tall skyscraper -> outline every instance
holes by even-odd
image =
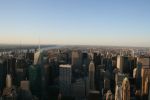
[[[123,70],[123,57],[121,56],[117,56],[117,68],[120,70],[121,74]]]
[[[148,69],[142,68],[141,72],[142,80],[142,91],[141,91],[143,96],[144,94],[145,96],[145,92],[147,88],[146,87],[146,81],[149,81],[150,79],[150,69]]]
[[[81,61],[82,65],[82,71],[84,74],[83,73],[84,77],[87,76],[88,76],[88,60],[89,62],[88,58],[88,54],[85,50],[84,52],[83,50],[82,55]]]
[[[120,71],[122,73],[130,73],[130,70],[132,67],[131,63],[130,65],[131,60],[130,62],[130,57],[122,56],[117,56],[117,67]]]
[[[122,85],[122,100],[130,100],[130,84],[128,78],[127,77],[123,80]]]
[[[3,66],[4,64],[4,63],[3,59],[0,59],[0,91],[2,92],[3,89],[5,85],[5,80],[4,75],[5,77],[5,72],[4,67],[5,69],[7,68]]]
[[[40,64],[41,62],[41,53],[40,49],[34,53],[34,65]]]
[[[89,65],[89,89],[91,90],[95,90],[95,66],[93,61],[91,61]]]
[[[23,80],[23,82],[22,80],[20,84],[20,88],[17,98],[19,100],[32,100],[32,94],[29,88],[29,81],[25,80]]]
[[[4,100],[14,100],[15,96],[15,90],[12,86],[12,79],[10,74],[7,74],[6,77],[6,86],[3,91],[3,94]]]
[[[36,65],[37,66],[31,65],[29,68],[29,73],[28,71],[29,75],[30,89],[33,95],[34,95],[40,98],[41,96],[41,67]]]
[[[140,60],[139,61],[142,65],[141,73],[142,81],[142,89],[141,93],[142,91],[142,96],[147,95],[147,93],[145,93],[146,89],[145,86],[147,85],[145,83],[147,79],[146,79],[147,77],[149,81],[150,79],[149,75],[150,77],[150,58],[148,57],[142,57],[138,59]]]
[[[77,64],[79,60],[79,54],[77,50],[73,50],[75,51],[72,51],[72,66]]]
[[[10,74],[7,74],[6,79],[6,88],[11,88],[12,86],[12,79]]]
[[[120,85],[116,85],[115,96],[115,100],[122,100],[122,86]]]
[[[71,94],[71,81],[72,73],[72,69],[71,65],[60,65],[59,68],[59,81],[60,91],[63,97],[64,96],[70,96]]]
[[[86,85],[88,85],[87,81],[88,83],[87,79],[86,81],[83,79],[79,79],[77,80],[76,81],[76,82],[72,84],[72,96],[75,97],[76,100],[84,100],[82,99],[86,98],[88,91],[88,86]]]

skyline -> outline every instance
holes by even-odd
[[[82,0],[69,0],[57,1],[43,0],[45,1],[39,0],[21,0],[23,1],[17,0],[9,0],[5,1],[1,0],[0,3],[0,14],[1,12],[0,21],[0,33],[1,35],[0,40],[0,44],[6,43],[7,44],[20,44],[20,42],[23,44],[38,44],[40,39],[41,44],[63,44],[61,45],[67,44],[71,45],[75,44],[88,45],[102,45],[125,46],[141,46],[150,47],[150,39],[149,41],[150,33],[150,27],[149,29],[150,23],[150,1],[148,0],[143,1],[139,0],[116,0],[110,1],[112,0],[100,1],[96,0],[92,1]]]

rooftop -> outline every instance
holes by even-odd
[[[58,67],[67,68],[71,68],[71,65],[67,64],[63,64],[65,65],[61,65]]]

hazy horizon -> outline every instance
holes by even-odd
[[[57,1],[47,0],[5,0],[0,0],[0,14],[1,12],[0,21],[0,44],[30,44],[35,45],[39,43],[39,37],[41,45],[42,44],[75,45],[95,45],[118,46],[123,46],[146,47],[150,47],[150,27],[149,29],[150,23],[150,1],[148,0],[140,1],[142,0],[107,0],[103,1],[95,0],[90,1],[84,0],[61,0]]]

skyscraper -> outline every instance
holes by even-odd
[[[129,81],[127,77],[126,76],[122,83],[122,100],[130,100],[130,85]]]
[[[123,66],[123,57],[121,56],[117,56],[117,67],[120,71],[122,74]]]
[[[115,96],[115,100],[122,100],[122,86],[120,85],[116,85]]]
[[[106,94],[106,100],[113,100],[114,98],[112,93],[111,90],[108,90]]]
[[[130,59],[130,57],[122,56],[117,56],[117,67],[120,71],[122,73],[130,73],[130,68],[131,70],[132,66],[130,63],[132,61],[128,60]]]
[[[148,57],[144,57],[142,58],[143,57],[139,58],[139,61],[142,65],[141,73],[142,81],[142,89],[141,93],[142,91],[142,96],[146,95],[149,93],[145,93],[146,88],[145,87],[146,83],[145,85],[145,82],[150,80],[150,76],[149,78],[150,74],[150,58]],[[147,80],[145,79],[148,78]]]
[[[77,50],[73,50],[75,51],[72,51],[72,66],[77,64],[79,60],[79,54]]]
[[[42,63],[41,62],[41,53],[40,49],[34,53],[34,65]]]
[[[95,78],[94,80],[95,76],[95,66],[92,60],[89,65],[89,89],[91,90],[95,90],[95,80],[94,82]]]
[[[29,82],[30,81],[25,80],[21,81],[20,86],[20,87],[17,99],[20,100],[32,100],[32,94],[29,88]]]
[[[60,91],[63,97],[64,96],[70,96],[71,92],[71,83],[72,69],[71,65],[60,65],[59,68],[59,81]]]
[[[12,86],[12,79],[10,74],[7,74],[6,79],[6,88],[11,88]]]
[[[6,77],[6,86],[4,90],[3,89],[3,94],[4,100],[14,100],[15,96],[15,90],[12,86],[12,79],[10,74],[7,74]]]

